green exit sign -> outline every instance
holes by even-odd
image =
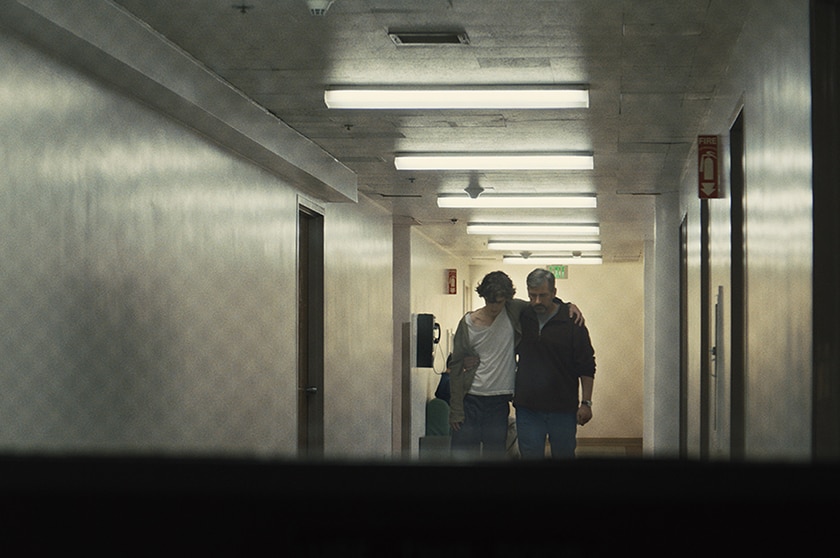
[[[564,265],[549,265],[548,270],[554,275],[555,279],[568,279],[568,266]]]

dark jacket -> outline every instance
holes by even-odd
[[[520,316],[522,338],[517,347],[518,365],[515,387],[514,406],[541,412],[576,412],[579,404],[579,376],[595,376],[594,352],[586,326],[576,326],[569,316],[567,304],[555,298],[555,303],[561,306],[540,332],[537,315],[530,306]]]

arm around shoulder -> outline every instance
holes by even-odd
[[[585,326],[585,319],[581,311],[578,306],[571,302],[568,302],[569,313],[569,317],[573,320],[576,325],[581,326]]]

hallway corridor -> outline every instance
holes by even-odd
[[[823,0],[337,0],[318,10],[311,0],[258,0],[245,4],[151,0],[0,0],[0,473],[4,534],[39,555],[55,543],[112,554],[190,553],[257,554],[246,546],[269,543],[268,553],[310,556],[583,556],[627,553],[811,552],[832,540],[840,444],[840,70],[840,2]],[[560,297],[582,308],[597,362],[592,421],[578,429],[578,460],[560,463],[436,462],[420,459],[428,402],[432,400],[460,319],[483,303],[474,290],[485,273],[502,269],[525,298],[527,273],[538,266],[553,273]],[[499,106],[353,108],[333,105],[330,93],[386,90],[391,101],[411,86],[420,90],[419,100],[512,90],[515,102],[537,91],[561,92],[564,103],[523,107],[506,98]],[[432,362],[417,364],[417,315],[431,316]],[[492,168],[525,161],[541,168]]]

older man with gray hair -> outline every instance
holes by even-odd
[[[557,298],[554,275],[546,269],[539,268],[532,271],[526,279],[530,305],[520,316],[522,335],[517,347],[518,361],[513,403],[515,408],[519,450],[523,459],[546,457],[546,437],[548,437],[552,458],[573,458],[575,454],[577,425],[586,425],[592,418],[592,396],[595,368],[594,351],[587,328],[583,325],[577,325],[569,316],[567,305]]]

